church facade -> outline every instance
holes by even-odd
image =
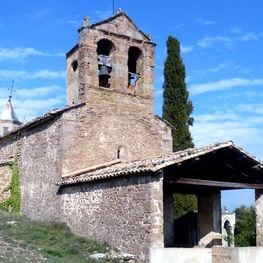
[[[130,18],[124,12],[119,12],[113,17],[92,25],[87,18],[79,32],[79,43],[67,53],[67,107],[52,111],[32,121],[5,133],[0,139],[0,179],[8,177],[8,162],[18,156],[21,188],[21,211],[31,218],[52,222],[65,223],[77,234],[107,242],[110,245],[134,254],[143,262],[148,262],[151,247],[176,247],[173,214],[173,192],[197,194],[199,200],[198,221],[194,229],[179,240],[177,245],[210,247],[221,243],[221,217],[220,190],[247,188],[257,189],[258,215],[258,243],[262,244],[263,202],[262,192],[263,187],[262,164],[230,142],[172,153],[172,141],[171,132],[173,128],[169,123],[154,115],[154,59],[155,45],[148,36],[138,29]],[[248,176],[244,176],[244,170]]]

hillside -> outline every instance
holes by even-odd
[[[94,253],[107,251],[107,247],[97,242],[78,237],[72,234],[67,227],[60,225],[52,225],[35,221],[31,221],[22,215],[7,213],[0,210],[0,261],[5,263],[10,262],[53,262],[57,263],[72,262],[76,263],[87,262],[95,262],[88,258],[89,255]],[[102,263],[106,261],[94,261]]]

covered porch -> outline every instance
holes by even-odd
[[[204,148],[203,152],[199,151],[177,159],[176,162],[168,162],[163,167],[163,186],[164,240],[164,247],[201,247],[208,248],[222,245],[221,212],[221,190],[246,189],[255,189],[255,203],[257,218],[256,227],[257,245],[261,246],[263,241],[263,164],[242,150],[229,143],[218,147],[215,145],[212,149]],[[173,197],[174,193],[189,194],[197,195],[198,207],[197,211],[178,220],[174,220],[173,205]]]

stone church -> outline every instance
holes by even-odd
[[[259,161],[234,145],[231,141],[193,149],[172,153],[171,125],[159,117],[154,115],[154,60],[155,46],[149,35],[143,33],[124,12],[120,11],[115,15],[101,22],[92,25],[86,17],[79,33],[79,42],[66,54],[67,64],[67,107],[49,112],[45,115],[23,125],[18,121],[9,100],[4,116],[8,116],[6,121],[3,117],[0,122],[0,181],[7,183],[11,175],[7,164],[18,155],[21,187],[21,212],[33,219],[67,224],[76,234],[106,242],[110,245],[136,255],[140,262],[149,262],[152,253],[170,247],[200,247],[208,248],[222,244],[220,190],[251,188],[256,190],[257,228],[257,241],[260,246],[263,242],[263,166]],[[179,233],[173,217],[173,193],[196,194],[198,198],[198,211],[197,222]]]

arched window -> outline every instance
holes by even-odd
[[[98,65],[99,77],[99,86],[107,88],[111,87],[110,86],[110,84],[109,80],[111,76],[112,66],[112,60],[111,55],[115,48],[113,43],[109,40],[105,39],[101,39],[97,44]]]
[[[132,86],[136,86],[136,83],[141,76],[142,66],[142,51],[137,47],[130,47],[128,53],[128,87]]]
[[[71,63],[71,67],[74,72],[77,70],[78,66],[78,62],[79,61],[75,60]]]

